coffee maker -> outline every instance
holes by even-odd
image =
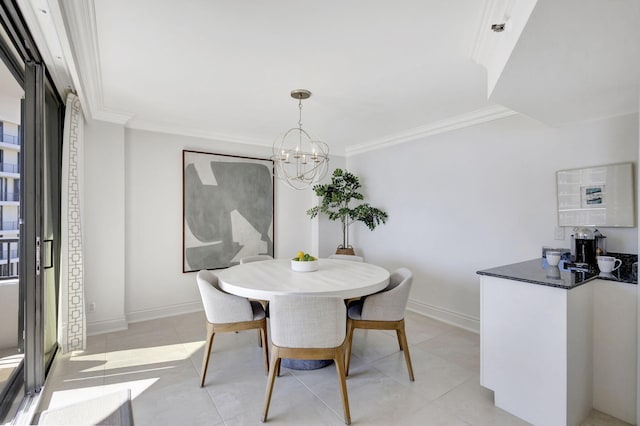
[[[595,256],[606,255],[606,237],[603,235],[596,229],[585,227],[576,227],[573,231],[571,243],[571,252],[572,258],[576,264],[596,265],[597,261]]]

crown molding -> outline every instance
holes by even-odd
[[[498,105],[491,106],[453,117],[383,138],[345,148],[345,157],[376,150],[459,129],[515,115],[517,112]],[[125,126],[129,129],[140,130],[200,138],[228,143],[272,147],[273,140],[243,138],[185,127],[163,125],[156,122],[137,119],[132,119]]]
[[[126,124],[126,128],[130,129],[141,130],[192,137],[214,140],[227,143],[264,146],[272,147],[274,140],[269,140],[232,136],[209,131],[196,129],[188,127],[175,126],[171,126],[160,124],[154,121],[150,121],[137,119],[132,119]]]
[[[66,2],[67,1],[57,0],[62,20],[61,24],[66,23],[64,30],[70,35],[66,40],[68,50],[77,66],[76,78],[74,80],[77,92],[82,92],[87,106],[89,118],[125,125],[132,117],[132,114],[107,108],[104,104],[102,81],[100,66],[100,56],[99,45],[97,41],[97,28],[95,16],[95,5],[94,0]],[[81,80],[78,74],[83,75]]]
[[[511,116],[517,114],[517,112],[498,105],[491,106],[453,117],[426,125],[411,129],[407,131],[369,142],[346,148],[346,155],[347,157],[400,144],[455,130]]]

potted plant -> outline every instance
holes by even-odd
[[[326,214],[330,220],[340,220],[342,227],[343,239],[342,244],[338,246],[336,253],[341,254],[354,254],[353,248],[349,243],[349,226],[356,222],[363,222],[370,230],[374,230],[379,223],[385,223],[388,217],[387,213],[366,203],[360,204],[354,207],[350,207],[350,202],[354,200],[363,200],[364,196],[357,190],[361,187],[358,176],[337,167],[332,174],[331,183],[314,185],[313,189],[318,197],[322,197],[320,204],[310,209],[305,212],[313,218],[320,213]]]

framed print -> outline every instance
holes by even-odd
[[[274,255],[274,193],[273,160],[183,150],[183,272],[192,272],[204,269],[214,269],[225,268],[239,263],[240,258],[260,254]]]
[[[604,198],[605,196],[605,185],[599,184],[601,185],[593,185],[585,186],[581,188],[581,208],[585,209],[594,206],[602,207],[605,206]]]
[[[633,163],[625,163],[597,166],[577,169],[561,170],[556,172],[558,221],[558,226],[590,226],[613,227],[635,227],[634,175],[633,170]]]

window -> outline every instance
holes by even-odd
[[[16,322],[15,367],[5,381],[0,381],[0,423],[11,422],[13,414],[8,411],[16,399],[30,398],[40,390],[56,353],[58,268],[55,263],[45,272],[38,265],[45,265],[45,250],[40,248],[40,241],[52,241],[54,253],[59,253],[60,210],[60,182],[59,178],[63,112],[62,101],[48,77],[43,61],[15,2],[0,2],[0,78],[13,84],[3,85],[2,90],[14,90],[16,118],[10,120],[0,117],[3,124],[0,134],[4,142],[20,146],[15,148],[4,148],[0,181],[0,203],[3,207],[2,218],[4,222],[8,221],[11,209],[15,209],[15,223],[20,220],[22,225],[17,233],[18,225],[9,239],[5,230],[0,241],[0,273],[17,282],[18,295],[14,304],[18,311],[15,315],[0,311],[0,322]],[[15,135],[5,141],[5,132]],[[5,161],[10,164],[11,171],[5,169]]]

